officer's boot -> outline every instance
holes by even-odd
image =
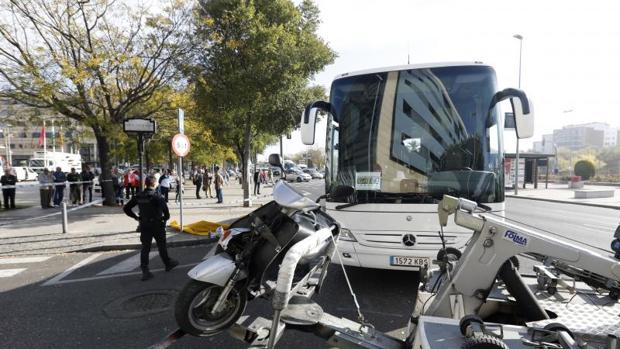
[[[148,266],[144,267],[145,266],[141,267],[142,271],[142,276],[141,280],[144,281],[146,281],[154,277],[154,276],[149,270]]]
[[[171,270],[175,267],[179,265],[179,263],[178,261],[173,259],[169,259],[169,260],[165,267],[165,271],[167,272]]]

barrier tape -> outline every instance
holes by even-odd
[[[32,221],[51,217],[53,216],[63,214],[62,209],[60,211],[40,216],[17,220],[5,222],[0,223],[0,227],[10,225],[14,225],[15,223],[19,223]],[[98,199],[91,202],[80,205],[66,210],[67,213],[98,204],[102,203],[105,199]]]
[[[263,195],[253,196],[248,199],[240,199],[228,202],[227,204],[238,204],[243,203],[247,201],[270,197],[273,195],[271,194],[261,194]],[[183,205],[184,207],[193,206],[203,206],[206,204],[211,204],[208,202],[199,202],[193,201],[195,202],[184,202]],[[179,206],[178,202],[174,202],[174,206],[172,207],[177,207]],[[169,206],[173,206],[171,204],[169,201]],[[202,199],[198,199],[196,200],[200,200]],[[227,206],[222,206],[225,207]]]
[[[22,187],[44,187],[61,186],[65,186],[75,184],[92,184],[95,182],[93,181],[80,181],[72,182],[66,181],[64,182],[56,182],[41,184],[43,183],[23,183],[19,185],[0,185],[0,189],[10,189],[14,188],[18,189]],[[110,182],[113,180],[109,179],[107,180],[102,180],[99,182]]]

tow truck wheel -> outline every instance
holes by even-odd
[[[471,314],[469,315],[463,316],[459,322],[459,327],[460,331],[463,336],[466,336],[467,328],[472,322],[475,322],[480,324],[484,324],[483,320],[477,315]]]
[[[564,325],[560,323],[554,322],[555,323],[550,323],[544,326],[545,331],[546,330],[555,332],[559,331],[563,331],[567,332],[574,340],[574,334]]]
[[[452,247],[448,247],[444,249],[443,248],[439,250],[436,257],[438,261],[442,261],[446,255],[450,261],[454,261],[459,260],[462,255],[461,251],[455,248]]]
[[[461,345],[461,349],[510,349],[501,339],[488,335],[482,335],[470,338],[469,338]]]
[[[225,303],[222,310],[214,314],[211,311],[219,296],[223,288],[221,286],[195,280],[191,280],[184,288],[178,296],[175,306],[175,317],[177,322],[181,329],[190,334],[196,336],[211,336],[219,333],[231,326],[237,321],[242,314],[245,308],[247,297],[247,293],[236,287],[231,290]]]

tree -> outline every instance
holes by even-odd
[[[316,34],[319,21],[317,8],[310,0],[305,0],[297,7],[289,0],[270,0],[236,1],[215,0],[200,2],[197,18],[197,38],[200,42],[202,55],[198,67],[196,98],[208,124],[213,128],[215,138],[233,147],[242,163],[244,197],[249,198],[248,173],[248,163],[253,151],[259,151],[276,136],[291,130],[298,122],[304,104],[317,95],[325,96],[321,87],[307,88],[309,79],[335,58],[335,54]]]
[[[119,1],[107,0],[73,1],[51,0],[5,0],[0,10],[3,14],[0,26],[0,95],[36,108],[47,108],[92,128],[97,143],[102,172],[102,182],[107,204],[114,204],[111,175],[110,141],[116,139],[124,119],[134,117],[150,117],[170,102],[164,97],[157,103],[147,104],[157,92],[181,79],[178,58],[188,59],[192,49],[188,25],[191,21],[191,8],[180,0],[173,0],[156,15],[142,6],[129,6]]]
[[[593,163],[589,160],[580,160],[575,163],[574,170],[574,172],[576,176],[581,176],[583,180],[587,180],[595,176],[595,167]]]
[[[310,160],[309,166],[313,167],[319,170],[323,169],[325,167],[326,157],[324,150],[319,148],[314,148],[299,152],[290,157],[292,161],[296,163],[300,163],[304,160]]]

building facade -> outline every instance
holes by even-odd
[[[43,120],[46,120],[45,134],[47,151],[60,151],[82,154],[82,162],[93,162],[97,160],[96,147],[96,141],[85,128],[73,122],[68,123],[65,117],[52,114],[45,110],[38,110],[4,100],[0,102],[0,155],[3,159],[3,163],[9,163],[15,166],[21,165],[25,166],[29,158],[37,151],[43,150]],[[61,121],[68,126],[53,125],[54,120]]]

